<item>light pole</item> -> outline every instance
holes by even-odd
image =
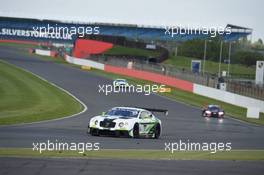
[[[223,41],[221,41],[220,48],[219,62],[219,64],[218,77],[222,76],[221,75],[221,67],[222,55]]]
[[[203,65],[203,76],[205,72],[205,63],[206,59],[207,45],[207,41],[205,38],[204,48],[204,52]]]
[[[229,45],[229,49],[228,62],[228,74],[227,74],[229,78],[230,74],[230,69],[231,55],[232,43],[230,40]]]

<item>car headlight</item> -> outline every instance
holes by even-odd
[[[204,113],[208,114],[211,114],[211,111],[207,111]]]
[[[123,121],[122,123],[121,121],[119,124],[119,127],[123,127],[124,125]]]
[[[94,124],[97,125],[98,124],[98,120],[95,120]]]
[[[224,115],[224,112],[219,112],[219,115]]]

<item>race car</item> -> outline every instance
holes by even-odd
[[[124,79],[117,79],[113,81],[113,84],[114,88],[118,88],[117,87],[121,88],[125,88],[129,87],[129,86],[128,82]]]
[[[161,120],[156,117],[152,112],[162,112],[168,114],[168,110],[158,109],[143,108],[133,107],[114,107],[107,112],[95,117],[91,118],[89,123],[87,132],[91,135],[94,136],[106,135],[115,136],[120,137],[118,136],[137,138],[153,138],[157,139],[161,136],[162,127]]]
[[[225,113],[224,114],[224,110],[223,110],[217,105],[208,105],[207,107],[203,108],[202,112],[202,116],[206,117],[210,117],[223,118]]]

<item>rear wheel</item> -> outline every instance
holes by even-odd
[[[155,128],[154,134],[154,138],[157,139],[160,137],[161,129],[161,128],[160,124],[157,124]]]
[[[139,138],[139,125],[136,123],[133,128],[133,137],[135,138]]]

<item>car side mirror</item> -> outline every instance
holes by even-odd
[[[106,113],[107,112],[102,112],[101,116],[102,115],[103,117]]]

